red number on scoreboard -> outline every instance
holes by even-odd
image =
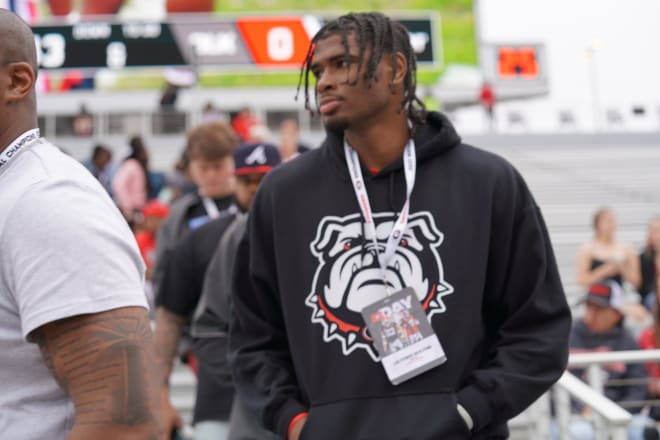
[[[501,78],[506,79],[512,79],[520,77],[527,79],[533,79],[538,77],[539,71],[538,63],[536,57],[536,50],[532,47],[520,47],[516,48],[510,47],[500,47],[498,51],[498,73]]]

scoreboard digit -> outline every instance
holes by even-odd
[[[514,79],[519,77],[526,79],[536,79],[539,74],[539,67],[537,59],[536,50],[534,47],[515,47],[506,46],[498,48],[498,52],[497,71],[501,79]]]

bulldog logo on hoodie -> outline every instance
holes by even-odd
[[[361,215],[356,214],[343,217],[328,216],[322,219],[318,227],[316,236],[311,245],[311,252],[320,262],[314,276],[312,289],[305,301],[312,310],[311,322],[324,326],[324,342],[336,340],[341,343],[343,355],[347,355],[359,348],[366,350],[374,361],[380,360],[360,313],[363,307],[383,298],[386,294],[372,237],[366,237]],[[408,226],[392,259],[388,264],[386,281],[393,293],[405,287],[412,287],[429,318],[446,310],[443,297],[453,292],[453,287],[444,280],[443,267],[437,249],[443,241],[443,234],[438,231],[433,218],[429,212],[418,212],[410,216]],[[378,252],[382,254],[396,217],[396,213],[379,213],[374,215]]]

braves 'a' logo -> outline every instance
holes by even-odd
[[[364,236],[365,229],[359,214],[343,217],[325,217],[319,224],[316,237],[311,244],[311,252],[319,261],[311,291],[306,300],[306,305],[312,308],[312,322],[323,326],[325,342],[336,340],[341,343],[343,352],[346,356],[358,348],[365,349],[375,362],[379,357],[366,330],[360,313],[363,307],[384,297],[385,293],[373,238]],[[394,255],[387,268],[387,283],[393,291],[412,286],[429,318],[446,310],[443,297],[453,292],[453,287],[444,280],[443,267],[437,249],[443,241],[443,235],[438,231],[433,218],[429,212],[418,212],[410,216],[407,228]],[[382,254],[396,217],[394,213],[374,214],[378,251]]]

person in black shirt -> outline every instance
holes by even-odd
[[[181,197],[170,207],[169,215],[158,232],[152,277],[153,294],[158,297],[163,279],[167,270],[170,253],[183,236],[212,219],[217,219],[235,215],[238,211],[234,201],[234,159],[233,155],[239,139],[230,126],[221,120],[196,125],[188,132],[185,152],[191,177],[199,190]],[[191,348],[192,340],[185,325],[184,332],[180,340],[178,351],[182,359],[188,360],[192,353]],[[156,313],[156,319],[164,326],[174,322],[175,315],[170,316],[165,308],[159,308]],[[166,420],[173,420],[175,425],[181,425],[180,417],[169,405],[162,409]],[[171,364],[169,353],[157,352],[161,364]],[[180,330],[175,326],[178,338]]]
[[[172,250],[168,258],[166,271],[156,297],[157,311],[156,341],[163,387],[161,394],[164,422],[180,427],[180,419],[170,404],[167,380],[171,372],[172,364],[183,326],[189,321],[200,301],[206,270],[226,229],[236,218],[232,215],[212,220],[186,234]],[[198,388],[194,416],[197,440],[214,439],[218,440],[226,437],[227,425],[234,394],[231,376],[226,359],[226,332],[224,336],[198,337],[193,340],[193,350],[198,361]],[[264,175],[281,161],[276,146],[266,144],[246,144],[238,147],[235,153],[236,202],[241,212],[248,210],[257,187]]]
[[[651,311],[655,300],[657,280],[660,272],[660,215],[651,219],[648,228],[648,237],[646,246],[639,256],[641,275],[641,279],[640,286],[638,290],[641,298],[641,302]]]

